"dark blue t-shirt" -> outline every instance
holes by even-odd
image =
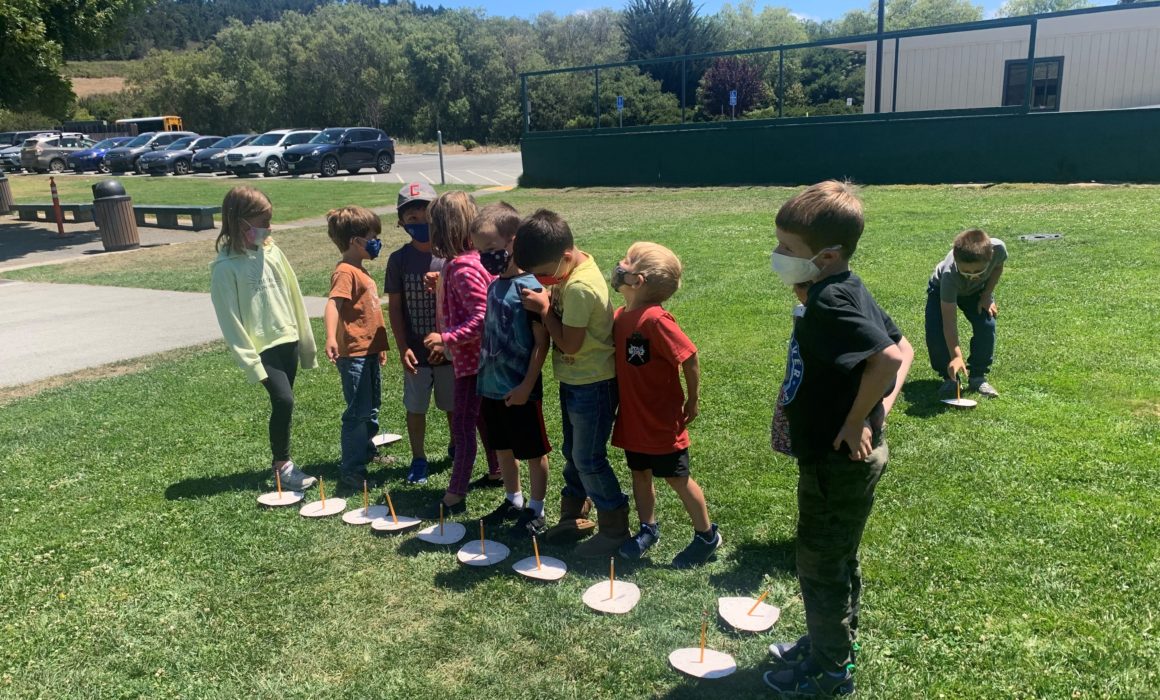
[[[485,398],[500,399],[522,383],[527,373],[535,345],[532,323],[541,321],[539,316],[524,310],[520,291],[524,289],[540,291],[544,288],[531,274],[523,273],[511,278],[496,278],[488,288],[486,310],[477,383],[477,393]],[[542,380],[538,378],[529,400],[540,400],[542,396]]]

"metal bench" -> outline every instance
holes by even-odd
[[[186,206],[164,205],[133,205],[137,226],[150,226],[159,228],[178,229],[189,229],[197,231],[215,228],[214,215],[221,212],[221,206]],[[178,223],[178,216],[185,216],[191,218],[191,225],[187,226]],[[154,224],[146,222],[146,216],[152,216],[155,220]]]
[[[18,213],[20,221],[36,221],[55,222],[55,215],[53,211],[53,203],[30,203],[14,204],[13,208]],[[60,208],[65,222],[72,223],[93,222],[93,207],[92,203],[76,204],[67,204],[61,203]]]

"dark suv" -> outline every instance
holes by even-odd
[[[140,134],[124,146],[109,150],[105,155],[104,162],[112,173],[121,173],[129,171],[135,171],[142,172],[138,168],[138,159],[144,153],[162,149],[179,139],[198,135],[191,132],[183,131],[169,131],[165,132],[147,132]]]
[[[353,128],[326,128],[308,143],[288,148],[283,155],[283,159],[290,174],[318,173],[325,177],[332,177],[342,169],[354,175],[364,168],[373,167],[379,173],[389,173],[395,160],[395,143],[387,134],[379,129],[357,127]]]

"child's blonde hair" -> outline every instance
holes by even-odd
[[[466,192],[454,191],[442,194],[431,203],[428,210],[431,247],[432,253],[438,258],[451,259],[473,248],[470,237],[471,222],[476,218],[478,211],[474,198]]]
[[[626,255],[626,260],[632,267],[632,271],[640,275],[643,280],[639,298],[648,303],[662,303],[671,297],[679,289],[682,272],[682,265],[679,259],[670,249],[652,242],[637,242],[630,247]]]
[[[272,213],[273,209],[268,197],[261,191],[249,186],[237,186],[228,191],[223,200],[222,207],[222,222],[221,231],[215,243],[215,250],[220,251],[224,244],[233,254],[244,254],[246,250],[245,234],[247,221]]]
[[[328,235],[341,252],[345,253],[350,246],[351,240],[359,237],[368,239],[372,236],[381,234],[381,221],[378,215],[366,208],[359,206],[347,206],[329,211],[326,216],[328,227]]]

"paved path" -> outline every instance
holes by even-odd
[[[132,289],[102,286],[30,283],[0,280],[0,387],[15,386],[79,370],[212,341],[222,336],[208,294]],[[307,310],[314,317],[321,316],[325,299],[306,297]],[[151,319],[147,326],[141,323],[142,317]],[[72,339],[62,344],[62,338]]]

